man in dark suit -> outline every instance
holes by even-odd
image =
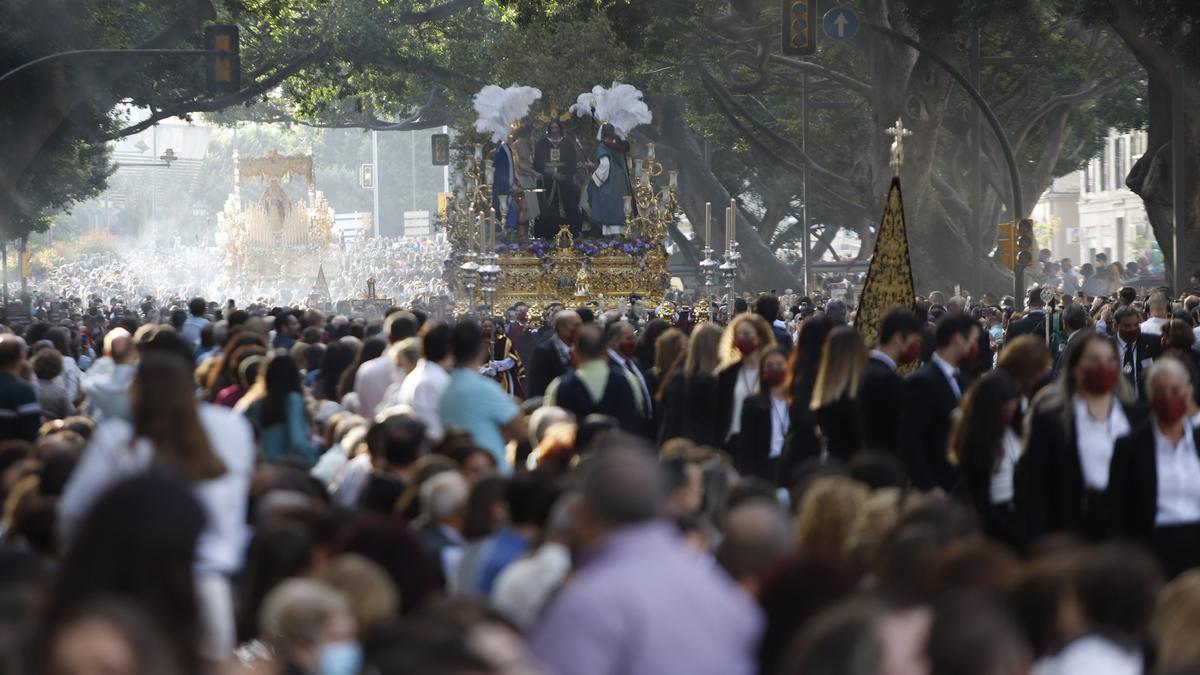
[[[614,365],[629,373],[637,383],[642,407],[642,415],[648,422],[653,415],[654,400],[645,376],[636,362],[637,334],[632,324],[622,320],[609,324],[605,329],[605,337],[608,347],[608,354],[610,362]]]
[[[1041,297],[1041,288],[1035,287],[1030,289],[1028,293],[1027,304],[1028,311],[1024,317],[1010,323],[1005,336],[1006,342],[1013,340],[1016,336],[1031,334],[1044,336],[1046,319],[1045,304]]]
[[[527,375],[527,394],[530,398],[543,396],[550,382],[573,369],[572,360],[572,352],[582,321],[578,313],[572,310],[562,310],[556,314],[552,320],[554,335],[534,349],[533,356]]]
[[[919,360],[925,325],[910,309],[894,308],[885,314],[880,327],[878,346],[872,350],[864,371],[857,400],[860,407],[860,419],[864,420],[863,439],[866,449],[898,452],[901,401],[904,395],[904,383],[897,371],[898,366]]]
[[[1067,336],[1066,340],[1061,344],[1059,353],[1054,356],[1055,361],[1053,373],[1056,378],[1065,362],[1065,356],[1070,346],[1072,339],[1083,329],[1088,326],[1088,315],[1086,309],[1078,303],[1072,303],[1063,309],[1061,321],[1063,331]]]
[[[956,481],[956,471],[947,459],[947,442],[952,416],[969,383],[959,369],[971,366],[979,356],[978,338],[979,324],[969,316],[961,313],[948,313],[938,320],[935,332],[936,348],[930,360],[906,379],[900,418],[900,452],[914,486],[923,490],[939,487],[949,493]]]
[[[1146,372],[1161,352],[1161,342],[1157,336],[1141,335],[1142,316],[1132,307],[1123,307],[1117,311],[1113,318],[1116,328],[1118,352],[1123,375],[1140,397],[1144,396],[1144,381]]]

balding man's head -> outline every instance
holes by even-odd
[[[1150,296],[1148,303],[1148,309],[1151,316],[1158,318],[1166,318],[1168,313],[1169,305],[1169,301],[1165,293],[1160,292],[1156,292]]]
[[[569,346],[574,345],[576,337],[582,324],[582,320],[579,314],[573,310],[563,310],[554,315],[554,326],[556,334],[561,341]]]
[[[589,324],[579,328],[575,346],[575,352],[580,363],[607,358],[607,345],[604,338],[604,331],[597,324]]]
[[[104,342],[104,350],[105,354],[111,357],[117,364],[130,362],[133,354],[133,344],[132,337],[128,331],[123,328],[114,328],[105,335]]]
[[[22,338],[12,335],[4,335],[0,337],[0,371],[13,373],[20,369],[25,359],[27,351],[25,342]]]

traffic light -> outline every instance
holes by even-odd
[[[374,188],[374,164],[362,164],[360,167],[360,171],[359,175],[360,179],[360,187],[366,189],[370,189]]]
[[[1014,223],[1010,222],[1000,223],[998,227],[997,245],[995,258],[999,264],[1010,270],[1014,268],[1014,263],[1016,246],[1016,241],[1014,237]]]
[[[210,52],[206,57],[206,71],[207,89],[213,93],[232,93],[240,90],[239,29],[237,25],[210,25],[205,28],[205,49]]]
[[[783,30],[782,53],[790,55],[798,55],[807,56],[815,54],[816,49],[815,0],[782,0],[781,12],[783,23]]]
[[[1022,219],[1017,223],[1014,253],[1014,258],[1015,265],[1023,268],[1031,265],[1035,259],[1035,253],[1036,241],[1033,230],[1033,219]]]
[[[432,164],[435,166],[448,166],[450,157],[449,135],[440,133],[431,135]]]

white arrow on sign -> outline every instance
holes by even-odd
[[[834,20],[837,32],[837,36],[840,40],[845,37],[845,27],[849,22],[843,13],[839,13]]]

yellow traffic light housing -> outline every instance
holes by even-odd
[[[1030,267],[1036,258],[1036,240],[1033,230],[1033,220],[1028,218],[1019,220],[1016,230],[1014,261],[1018,267]]]
[[[1014,223],[1010,222],[1000,223],[998,228],[997,245],[995,258],[999,264],[1008,269],[1014,269],[1014,264],[1016,248],[1016,241],[1014,237]]]
[[[816,48],[815,0],[782,0],[781,13],[783,22],[782,33],[783,38],[782,53],[789,55],[809,56],[815,54]]]
[[[239,30],[238,25],[210,25],[205,28],[205,49],[209,51],[206,61],[206,71],[207,89],[213,93],[233,93],[240,90],[240,75]]]

